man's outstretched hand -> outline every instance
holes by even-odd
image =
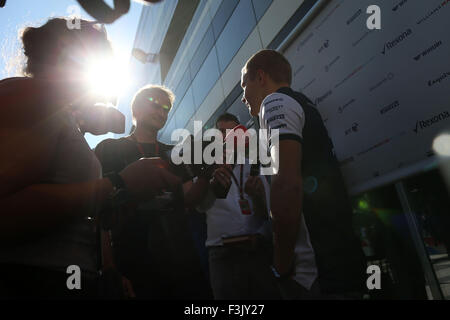
[[[122,177],[127,188],[131,195],[139,199],[145,199],[160,194],[165,190],[174,191],[181,186],[182,180],[171,173],[166,169],[159,167],[153,159],[142,158],[126,167],[125,169],[120,172],[120,176]]]

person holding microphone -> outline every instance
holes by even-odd
[[[269,186],[265,176],[251,176],[251,165],[247,158],[244,164],[229,164],[217,165],[208,184],[205,188],[204,197],[197,207],[198,212],[206,212],[207,232],[206,245],[209,257],[210,281],[215,299],[221,300],[238,299],[259,299],[263,300],[279,298],[278,291],[270,273],[271,228],[268,210],[269,206]],[[236,116],[227,113],[218,117],[216,121],[216,128],[220,130],[224,138],[228,131],[240,125],[239,121]]]

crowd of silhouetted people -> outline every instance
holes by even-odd
[[[320,115],[306,96],[291,89],[292,71],[289,62],[277,51],[261,50],[249,58],[242,71],[243,104],[269,134],[267,148],[278,165],[272,175],[262,175],[247,158],[242,164],[219,163],[196,170],[171,163],[172,146],[158,141],[158,131],[163,128],[176,98],[170,89],[156,84],[146,85],[137,91],[131,103],[134,130],[121,138],[104,140],[92,151],[84,137],[85,133],[101,134],[124,131],[125,118],[117,109],[96,104],[104,101],[87,87],[84,75],[88,58],[99,54],[110,57],[113,53],[105,31],[94,22],[82,20],[80,29],[68,29],[65,18],[53,18],[39,27],[29,27],[23,31],[21,39],[26,60],[21,77],[0,80],[0,143],[2,154],[0,161],[0,298],[7,298],[204,299],[361,299],[364,291],[365,259],[351,224],[352,211],[342,176],[332,150],[332,145]],[[215,126],[224,136],[242,124],[236,116],[225,112],[215,120]]]

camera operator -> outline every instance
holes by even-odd
[[[26,77],[5,79],[0,82],[0,146],[2,153],[0,160],[0,205],[2,209],[0,216],[0,296],[6,298],[97,298],[97,275],[98,267],[95,231],[97,209],[115,200],[118,185],[137,201],[145,197],[157,195],[164,189],[175,189],[180,183],[179,179],[167,171],[156,167],[150,160],[137,161],[119,172],[114,177],[102,178],[100,164],[86,142],[76,120],[73,116],[71,106],[86,98],[87,87],[79,70],[83,69],[78,60],[70,59],[68,52],[85,54],[110,53],[110,47],[105,34],[83,19],[81,30],[68,30],[66,19],[54,18],[38,28],[26,28],[22,36],[24,52],[27,59],[25,69]],[[81,273],[81,290],[68,290],[66,269],[72,265],[79,266]]]

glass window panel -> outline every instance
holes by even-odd
[[[170,138],[172,130],[173,132],[174,122],[174,118],[173,118],[167,122],[163,129],[161,129],[158,133],[158,140],[164,143],[170,143]]]
[[[190,73],[189,69],[187,69],[184,75],[174,92],[175,96],[176,96],[175,105],[178,105],[179,103],[183,98],[185,94],[187,89],[189,86],[191,82]]]
[[[450,213],[449,209],[450,205],[450,199],[447,187],[450,186],[446,172],[435,169],[424,173],[422,173],[409,178],[404,181],[405,192],[412,210],[414,219],[417,226],[417,236],[422,242],[425,250],[423,259],[431,264],[429,279],[434,277],[436,281],[435,285],[437,290],[431,290],[432,294],[440,290],[443,299],[450,300]],[[438,294],[434,298],[439,299]]]
[[[255,26],[256,22],[252,6],[251,0],[242,0],[236,8],[216,43],[220,67],[220,72],[223,73],[227,66]]]
[[[196,108],[198,108],[201,104],[213,86],[216,82],[220,75],[218,66],[217,57],[215,50],[211,50],[211,51],[200,70],[195,78],[193,82],[192,87]]]
[[[217,39],[222,31],[229,18],[238,4],[239,0],[224,0],[221,5],[213,19],[212,25],[213,27],[215,38]]]
[[[426,281],[420,259],[415,248],[411,230],[408,225],[407,217],[400,202],[394,185],[388,185],[351,197],[353,211],[352,221],[354,233],[358,237],[368,265],[379,265],[382,287],[378,290],[369,290],[366,298],[373,300],[423,300],[427,300]]]
[[[251,118],[247,107],[243,104],[241,100],[242,96],[242,93],[234,102],[227,111],[227,112],[237,116],[241,124],[246,125],[246,124]]]
[[[252,0],[255,11],[257,21],[259,21],[266,11],[267,9],[273,1],[274,0]]]
[[[214,18],[216,13],[217,13],[219,9],[221,4],[222,4],[223,0],[210,0],[210,5],[209,9],[211,17]],[[225,0],[229,2],[231,1],[227,0]]]
[[[192,88],[189,88],[175,113],[176,121],[176,128],[184,128],[188,120],[191,118],[195,111],[193,96],[192,92]]]
[[[193,51],[195,51],[199,45],[211,22],[211,18],[208,14],[204,15],[203,14],[207,0],[201,0],[199,3],[193,18],[184,36],[164,83],[170,86],[177,86],[180,79],[178,78],[179,74],[184,72],[186,67],[188,67],[193,55]],[[203,17],[201,21],[199,19]]]
[[[214,38],[213,34],[212,27],[210,26],[192,59],[191,64],[190,62],[191,73],[194,78],[208,54],[213,46],[214,42]]]

